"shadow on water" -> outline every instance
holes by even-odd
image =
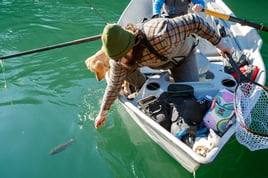
[[[210,165],[205,165],[200,167],[197,172],[196,177],[215,177],[219,178],[232,177],[244,177],[253,178],[255,177],[262,178],[266,177],[267,173],[265,170],[266,165],[261,162],[262,157],[266,157],[268,153],[267,150],[262,150],[254,152],[249,151],[248,149],[241,145],[237,142],[234,135],[231,140],[225,147],[219,155],[217,159]]]
[[[116,112],[114,109],[109,116],[110,120],[105,127],[100,129],[98,133],[101,138],[97,140],[97,148],[99,153],[103,159],[107,162],[114,172],[115,177],[146,177],[150,174],[150,177],[184,177],[184,178],[193,176],[189,173],[147,136],[136,124],[130,117],[122,107],[116,104]]]
[[[116,110],[112,109],[112,114],[108,115],[109,120],[104,128],[99,129],[98,132],[99,139],[97,139],[97,150],[100,155],[107,163],[112,170],[116,177],[147,177],[147,175],[154,177],[168,177],[172,178],[179,177],[185,178],[195,177],[187,171],[156,144],[143,132],[123,109],[121,105],[116,105]],[[246,175],[251,178],[255,177],[256,173],[252,169],[252,164],[254,161],[254,167],[257,167],[260,172],[258,172],[258,177],[265,177],[266,175],[265,167],[266,165],[259,161],[263,156],[268,154],[267,150],[263,150],[255,152],[251,152],[246,148],[240,145],[233,136],[231,140],[217,157],[214,162],[208,165],[201,165],[199,169],[196,172],[196,177],[199,178],[215,177],[219,178],[232,177],[245,177]]]

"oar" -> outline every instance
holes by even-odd
[[[224,20],[226,20],[238,23],[242,25],[250,26],[251,27],[255,28],[259,30],[266,31],[268,31],[268,27],[261,25],[263,24],[257,24],[252,22],[246,21],[248,20],[238,18],[233,16],[231,16],[224,14],[214,11],[208,9],[204,9],[201,11],[208,15],[223,19]]]
[[[97,36],[93,36],[85,38],[72,41],[67,42],[54,45],[41,48],[30,50],[14,54],[4,56],[0,57],[0,60],[16,57],[20,56],[34,53],[39,52],[45,51],[49,50],[63,47],[73,45],[79,44],[83,43],[97,40],[101,38],[101,35],[95,35]]]

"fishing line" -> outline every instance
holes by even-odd
[[[99,11],[95,8],[93,6],[88,0],[84,0],[89,6],[92,10],[96,12],[97,15],[102,18],[103,21],[107,24],[109,24],[108,20],[102,15],[101,16],[101,12],[100,14]]]
[[[0,56],[0,60],[16,57],[29,54],[45,51],[49,50],[63,47],[73,45],[82,43],[86,42],[93,41],[97,40],[101,38],[101,35],[98,35],[94,36],[77,40],[72,41],[58,44],[41,48],[39,48],[22,52],[14,54],[4,56]],[[95,11],[100,18],[107,24],[109,24],[107,19],[98,12],[97,9],[94,8],[91,3],[86,0],[84,1],[89,5],[91,9]]]

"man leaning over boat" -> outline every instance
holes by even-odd
[[[102,36],[102,42],[105,53],[111,59],[109,60],[110,66],[109,75],[105,92],[99,113],[95,120],[95,129],[105,124],[107,112],[118,97],[122,85],[125,80],[135,87],[140,88],[145,83],[146,79],[145,75],[138,68],[146,66],[155,69],[167,69],[175,82],[192,81],[198,81],[198,69],[197,60],[195,54],[195,40],[192,34],[195,34],[207,40],[214,45],[221,55],[225,58],[225,53],[232,54],[232,46],[225,42],[225,40],[218,35],[214,28],[207,23],[204,19],[194,14],[185,15],[173,18],[155,18],[145,22],[142,24],[129,24],[124,28],[116,24],[109,24],[105,26]]]

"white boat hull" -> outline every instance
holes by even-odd
[[[159,96],[164,90],[166,92],[168,85],[172,83],[168,81],[165,73],[160,73],[156,72],[154,76],[149,78],[146,82],[136,98],[130,101],[122,95],[118,96],[120,101],[132,118],[145,133],[177,161],[190,172],[195,172],[200,165],[208,164],[213,162],[228,141],[235,132],[235,124],[222,136],[219,145],[211,150],[205,158],[196,153],[188,146],[161,126],[138,109],[137,105],[137,101],[149,95]],[[219,20],[225,27],[229,36],[230,34],[229,42],[233,44],[234,49],[242,50],[250,54],[250,62],[260,68],[260,71],[256,79],[257,82],[264,85],[266,80],[266,76],[265,67],[260,53],[260,49],[262,44],[262,40],[255,29],[230,22]],[[231,75],[223,72],[223,59],[217,52],[214,46],[213,46],[204,40],[200,40],[199,50],[204,54],[210,63],[208,70],[215,75],[213,79],[202,81],[202,77],[199,82],[190,82],[182,83],[193,86],[196,98],[207,96],[205,95],[215,96],[218,91],[223,88],[227,88],[230,90],[234,90],[235,86],[228,86],[222,81],[235,81]],[[126,8],[118,22],[122,27],[128,23],[139,23],[145,18],[150,18],[152,15],[152,0],[132,0]],[[215,11],[235,16],[229,8],[220,0],[207,0],[206,2],[207,8]],[[158,83],[160,87],[155,90],[149,90],[146,86],[152,83]],[[213,25],[215,18],[199,13],[200,17],[201,15]],[[144,71],[149,70],[145,68]],[[124,122],[128,120],[123,119]]]

